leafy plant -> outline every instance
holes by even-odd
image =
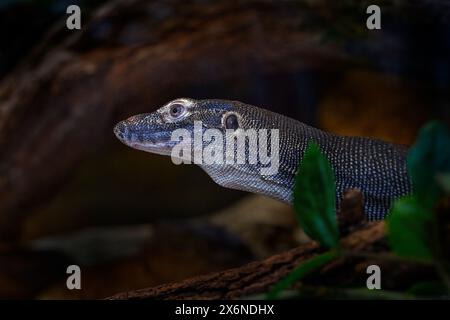
[[[450,291],[450,282],[446,263],[443,259],[443,250],[439,232],[439,225],[435,212],[435,207],[442,196],[448,192],[450,165],[450,134],[446,126],[438,122],[432,122],[422,129],[415,144],[410,150],[408,157],[408,169],[412,182],[414,193],[396,201],[387,222],[389,241],[394,252],[402,257],[429,263],[435,266],[441,278]]]
[[[425,262],[431,262],[433,259],[433,249],[435,222],[434,215],[431,210],[422,204],[416,196],[412,195],[399,199],[394,205],[391,211],[391,215],[387,222],[390,242],[392,249],[400,256]]]
[[[433,122],[423,127],[415,144],[410,150],[408,156],[408,168],[412,181],[414,193],[422,205],[432,207],[443,194],[442,187],[438,184],[437,177],[446,173],[450,173],[450,134],[446,126],[438,122]]]
[[[320,243],[324,246],[330,248],[336,248],[339,244],[339,231],[336,218],[336,187],[334,174],[330,163],[322,152],[317,144],[311,143],[306,150],[297,173],[294,190],[294,206],[296,214],[300,224],[307,235]]]
[[[336,215],[336,190],[334,174],[330,163],[317,144],[311,143],[307,148],[298,169],[294,189],[294,207],[299,222],[305,232],[309,237],[318,242],[325,247],[333,249],[306,261],[299,266],[289,275],[278,283],[267,296],[270,299],[277,298],[281,292],[311,272],[325,265],[339,256],[339,232]]]

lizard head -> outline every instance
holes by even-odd
[[[173,141],[173,131],[180,129],[184,129],[192,133],[201,130],[202,134],[208,129],[215,129],[225,134],[226,130],[233,131],[248,126],[244,119],[243,110],[237,106],[238,102],[219,100],[196,100],[185,98],[181,98],[172,101],[166,104],[154,112],[136,115],[118,123],[114,128],[114,132],[118,139],[127,145],[133,148],[153,153],[165,155],[170,155],[174,146],[179,144],[181,141]],[[196,123],[201,125],[194,126]]]
[[[260,193],[266,193],[273,183],[277,183],[275,179],[268,178],[263,168],[272,169],[274,164],[277,171],[279,162],[278,155],[278,133],[267,132],[262,141],[258,129],[272,129],[278,126],[275,116],[270,117],[267,111],[235,101],[219,100],[196,100],[184,98],[180,98],[167,103],[155,112],[133,116],[117,124],[114,129],[116,136],[124,143],[133,148],[153,153],[171,156],[174,163],[193,163],[197,164],[208,173],[215,182],[225,187]],[[271,150],[269,155],[266,149],[263,157],[260,153],[261,145]],[[270,159],[264,163],[259,159]]]

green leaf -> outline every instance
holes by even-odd
[[[331,164],[322,152],[317,144],[311,143],[306,150],[298,170],[295,182],[294,193],[294,205],[295,211],[302,228],[308,236],[329,248],[333,248],[339,246],[339,231],[336,216],[336,202],[335,179]]]
[[[415,196],[408,196],[399,199],[395,202],[390,215],[387,220],[388,233],[389,237],[389,241],[393,250],[400,256],[424,262],[431,262],[436,251],[437,244],[435,242],[435,223],[435,218],[430,208],[426,206]]]
[[[276,299],[282,291],[288,288],[295,283],[300,280],[305,276],[327,264],[338,257],[339,255],[336,251],[332,250],[316,256],[306,261],[301,264],[295,269],[289,275],[278,282],[271,291],[267,294],[267,299]]]
[[[442,194],[442,189],[437,183],[436,178],[439,174],[446,173],[450,173],[450,134],[445,125],[438,122],[432,122],[424,127],[420,132],[417,140],[415,144],[410,150],[408,156],[408,168],[413,184],[414,192],[421,202],[429,206],[433,206],[438,199]]]

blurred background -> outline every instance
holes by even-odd
[[[210,0],[27,1],[0,1],[0,197],[0,298],[76,299],[103,298],[122,291],[142,288],[241,265],[291,248],[309,240],[298,228],[291,208],[274,200],[218,187],[198,166],[174,166],[169,158],[125,148],[112,134],[114,123],[137,113],[154,111],[166,102],[179,97],[232,99],[263,107],[334,133],[375,137],[402,144],[411,144],[419,128],[431,118],[450,123],[450,2],[441,0],[393,1],[258,0],[254,1]],[[82,269],[82,290],[66,290],[66,267],[77,263]],[[82,13],[82,30],[68,30],[66,8],[72,4],[80,5]],[[366,9],[371,3],[381,6],[381,30],[368,30]]]

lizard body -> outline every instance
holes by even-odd
[[[192,133],[195,129],[194,122],[201,121],[201,130],[214,129],[224,133],[232,129],[239,135],[240,130],[257,129],[279,129],[279,169],[275,175],[260,175],[261,164],[199,164],[216,183],[225,187],[261,194],[292,204],[295,174],[307,146],[312,141],[316,142],[332,164],[336,178],[337,199],[340,199],[345,189],[358,188],[365,194],[365,209],[370,220],[384,219],[394,199],[411,192],[411,185],[406,166],[406,148],[378,140],[360,137],[344,137],[322,131],[285,116],[236,101],[216,100],[196,100],[183,98],[171,101],[153,113],[136,115],[116,125],[114,132],[121,141],[134,148],[163,155],[171,155],[171,150],[178,143],[171,138],[174,130],[182,128]],[[256,152],[250,146],[246,146],[246,153]]]

